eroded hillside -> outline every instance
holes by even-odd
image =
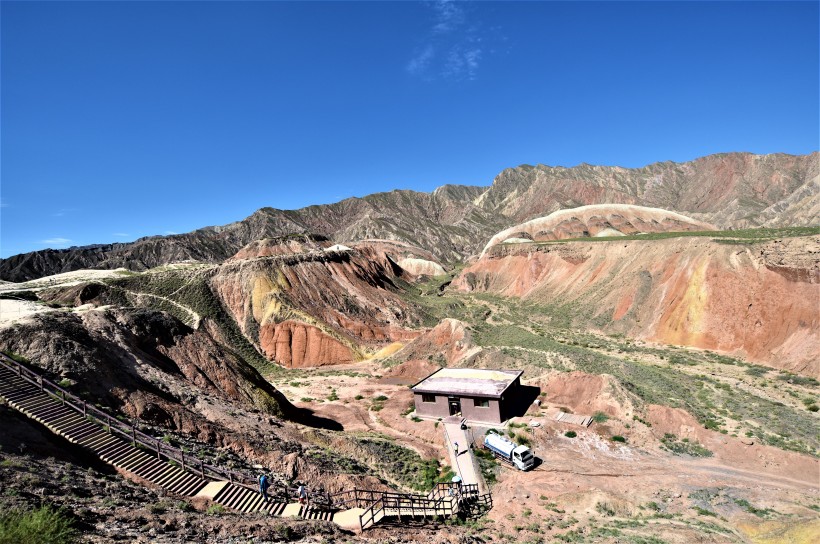
[[[371,238],[403,241],[430,250],[438,259],[453,263],[479,252],[489,238],[501,229],[563,209],[596,204],[624,204],[648,206],[679,212],[725,229],[759,226],[815,226],[820,219],[820,155],[727,153],[712,155],[684,163],[660,162],[639,169],[581,164],[572,168],[524,165],[502,171],[489,187],[444,185],[431,193],[399,190],[294,210],[263,208],[241,221],[218,227],[208,227],[185,234],[148,237],[126,244],[108,244],[57,250],[47,249],[0,259],[0,280],[21,281],[84,268],[143,270],[186,259],[214,263],[221,262],[255,240],[299,233],[317,233],[342,243]]]
[[[659,240],[634,239],[546,244],[507,244],[496,246],[454,280],[451,288],[464,292],[480,292],[519,298],[557,307],[574,326],[618,333],[662,343],[691,346],[741,356],[755,362],[816,377],[820,355],[820,316],[817,311],[820,296],[820,239],[816,236],[762,240],[684,236]]]

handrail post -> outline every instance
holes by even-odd
[[[200,468],[201,478],[204,479],[205,479],[204,461],[201,458],[200,461]]]
[[[133,447],[136,447],[136,434],[135,425],[133,421],[131,422],[132,438],[132,443]]]
[[[16,363],[18,376],[22,376],[22,368],[20,363],[18,362]]]
[[[43,391],[44,389],[44,385],[43,378],[44,377],[40,376],[38,378],[40,390]]]
[[[111,434],[112,434],[112,427],[111,416],[107,414],[106,415],[108,427],[108,433]]]
[[[66,391],[62,390],[59,392],[61,393],[62,403],[64,406],[66,403],[65,396],[65,392]]]
[[[232,485],[233,483],[233,471],[229,471],[229,480]]]
[[[161,447],[160,442],[159,440],[156,440],[156,446],[157,458],[158,460],[161,459],[160,450]]]
[[[84,418],[87,418],[87,405],[86,401],[83,401],[83,414]]]
[[[184,451],[180,449],[181,461],[182,469],[185,470],[185,466]]]

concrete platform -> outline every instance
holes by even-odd
[[[228,483],[227,481],[213,481],[215,482],[210,482],[201,490],[194,496],[198,497],[202,497],[207,498],[213,500],[215,497]]]

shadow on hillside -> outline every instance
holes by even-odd
[[[300,408],[293,406],[287,415],[288,419],[300,424],[315,428],[327,430],[341,431],[345,429],[341,424],[334,420],[318,416],[311,410],[304,408]]]
[[[507,417],[510,418],[524,416],[529,408],[538,397],[541,391],[539,387],[522,385],[514,395],[514,396],[509,402],[507,409]]]

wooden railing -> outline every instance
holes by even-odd
[[[173,446],[163,443],[161,439],[149,435],[137,429],[135,422],[125,423],[74,395],[58,385],[3,354],[0,352],[0,364],[15,373],[21,378],[38,387],[43,392],[92,421],[101,425],[111,434],[122,436],[134,445],[156,453],[158,459],[165,459],[179,464],[183,469],[198,473],[203,479],[222,480],[252,488],[256,487],[256,478],[248,474],[208,464],[202,460]]]
[[[383,518],[386,510],[395,512],[400,521],[402,516],[427,518],[436,516],[449,517],[459,512],[459,504],[466,498],[471,498],[492,508],[492,500],[489,494],[479,495],[478,484],[455,485],[448,483],[437,483],[428,495],[369,490],[356,488],[331,494],[318,491],[312,494],[312,503],[329,509],[360,508],[366,509],[359,517],[362,530],[372,526]],[[0,364],[63,404],[102,426],[111,434],[117,434],[148,451],[155,451],[158,459],[165,459],[179,464],[183,469],[198,473],[203,479],[227,480],[232,483],[255,489],[256,478],[248,474],[208,464],[178,448],[165,444],[159,439],[137,430],[135,422],[125,423],[85,401],[0,352]],[[271,492],[287,497],[293,497],[296,489],[280,486]]]
[[[382,519],[389,511],[391,515],[396,515],[401,522],[402,516],[413,518],[421,517],[425,519],[439,516],[445,518],[456,514],[458,510],[458,495],[444,495],[433,497],[423,495],[388,492],[382,492],[379,498],[369,505],[359,517],[362,530],[369,528]]]

